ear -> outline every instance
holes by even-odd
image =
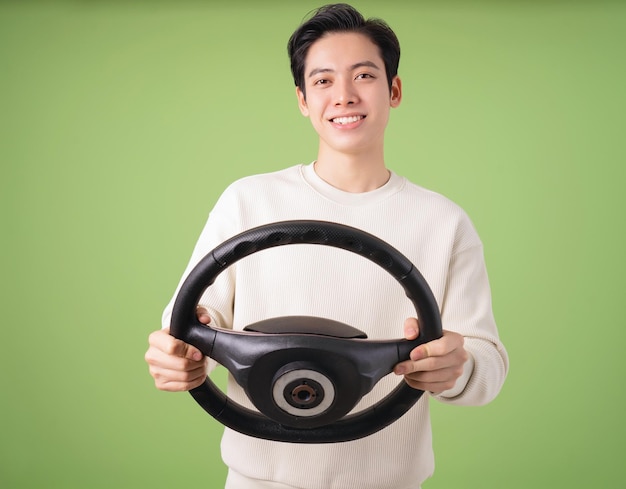
[[[303,116],[307,117],[309,116],[309,112],[308,107],[305,96],[300,87],[296,87],[296,94],[297,96],[299,109]]]
[[[395,108],[399,106],[402,98],[402,84],[400,78],[396,75],[392,81],[390,93],[390,107]]]

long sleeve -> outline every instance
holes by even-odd
[[[454,388],[435,397],[443,402],[460,405],[483,405],[494,399],[503,385],[508,369],[509,363],[506,351],[499,338],[492,310],[491,295],[483,254],[482,245],[476,245],[454,254],[451,259],[442,307],[442,320],[444,328],[463,334],[465,341],[464,345],[471,357],[466,364],[464,374],[459,380]]]
[[[196,243],[188,263],[176,288],[174,295],[163,311],[162,318],[162,328],[169,328],[175,298],[184,281],[191,271],[203,257],[221,243],[241,230],[239,215],[239,205],[234,193],[227,189],[220,197],[211,211]],[[234,267],[230,267],[218,276],[215,282],[205,293],[199,303],[207,308],[214,324],[220,327],[228,328],[232,327],[233,321],[234,283]]]

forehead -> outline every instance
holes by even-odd
[[[305,69],[307,72],[312,69],[327,69],[340,70],[352,66],[357,63],[368,61],[374,63],[382,69],[383,63],[379,48],[364,34],[349,32],[351,33],[330,33],[325,35],[312,44],[307,54],[305,62]]]

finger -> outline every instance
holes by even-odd
[[[394,373],[397,375],[409,375],[417,372],[432,371],[450,366],[447,357],[429,357],[417,361],[409,360],[397,364],[394,368]]]
[[[206,377],[207,373],[207,368],[203,361],[203,363],[188,371],[173,370],[159,366],[151,366],[150,371],[151,375],[157,380],[163,383],[192,383],[201,378]]]
[[[437,349],[433,348],[432,341],[419,346],[414,349],[410,352],[410,359],[415,362],[421,360],[426,359],[433,356],[437,356]]]
[[[407,375],[404,378],[408,385],[416,389],[425,390],[432,392],[440,392],[451,389],[455,386],[458,379],[462,374],[462,368],[458,368],[457,366],[446,368],[431,371],[418,372]]]
[[[198,320],[205,325],[210,323],[211,319],[207,309],[205,307],[198,305],[196,309],[196,312]]]
[[[419,334],[419,324],[417,318],[407,318],[404,323],[404,333],[405,339],[410,340],[416,339]]]
[[[431,344],[424,352],[422,347],[426,345],[421,345],[411,352],[411,359],[398,363],[394,368],[394,372],[398,375],[406,375],[418,372],[434,371],[448,368],[464,364],[466,354],[462,350],[458,352],[454,351],[449,354],[439,356],[434,354],[434,349]],[[419,348],[420,352],[416,352]],[[415,360],[412,358],[418,358]]]
[[[152,367],[164,370],[173,370],[183,372],[189,372],[201,367],[205,364],[205,359],[196,360],[169,354],[155,347],[150,347],[145,355],[146,362]]]
[[[410,355],[410,359],[414,361],[422,360],[431,357],[440,357],[448,355],[459,349],[462,349],[464,340],[461,335],[447,331],[444,331],[441,338],[422,344],[411,351]]]
[[[429,392],[434,395],[436,395],[440,393],[453,388],[455,383],[447,382],[426,382],[416,381],[405,376],[404,380],[411,388],[424,391]]]
[[[152,368],[150,369],[150,373],[154,379],[156,387],[162,390],[171,392],[182,391],[187,391],[199,386],[205,381],[207,374],[206,369],[204,366],[189,372],[170,371],[166,369]]]
[[[420,371],[405,375],[405,379],[414,382],[419,382],[424,384],[429,383],[437,383],[454,382],[464,372],[456,366],[450,366],[428,371]]]
[[[186,358],[196,361],[201,361],[204,356],[202,352],[195,347],[171,336],[168,329],[164,329],[153,332],[150,336],[149,341],[150,346],[155,348],[168,355]]]

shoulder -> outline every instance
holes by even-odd
[[[245,228],[254,225],[257,221],[276,220],[288,208],[295,202],[299,201],[305,190],[301,173],[301,164],[277,171],[252,175],[241,178],[231,183],[223,192],[217,201],[211,214],[229,216],[226,218],[238,222]]]
[[[276,171],[251,175],[239,179],[230,184],[223,193],[237,193],[254,191],[255,192],[265,191],[269,188],[274,188],[278,185],[288,185],[297,183],[300,179],[302,165],[297,165]]]
[[[441,193],[423,187],[407,180],[404,190],[405,205],[420,216],[430,232],[439,234],[447,231],[449,236],[454,236],[455,248],[465,248],[482,244],[469,214],[456,202]]]
[[[255,174],[243,177],[234,181],[225,188],[219,198],[217,203],[217,207],[238,205],[236,203],[251,202],[258,201],[266,196],[282,192],[289,188],[296,186],[300,175],[300,169],[301,165],[297,165],[288,168],[272,172]]]
[[[405,179],[404,192],[404,197],[410,200],[414,205],[419,207],[423,211],[427,211],[445,215],[462,219],[466,218],[467,215],[463,208],[454,201],[441,193],[428,189]]]

